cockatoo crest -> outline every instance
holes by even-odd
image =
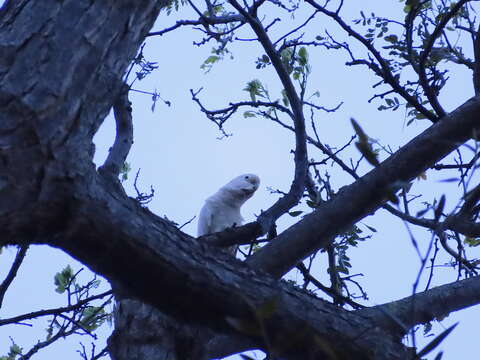
[[[259,177],[254,174],[243,174],[233,179],[221,188],[213,195],[208,198],[205,203],[200,212],[198,222],[198,236],[221,231],[229,227],[242,225],[243,219],[240,212],[240,207],[252,196],[258,188],[260,183]]]

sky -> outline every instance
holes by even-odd
[[[210,44],[199,48],[191,43],[201,39],[201,32],[185,28],[163,36],[148,39],[145,49],[147,59],[158,63],[158,69],[154,74],[135,84],[134,89],[145,91],[157,91],[171,106],[158,102],[151,112],[151,96],[131,91],[135,142],[128,158],[132,170],[124,184],[129,194],[135,196],[133,181],[136,171],[140,169],[138,187],[147,193],[152,185],[156,195],[148,207],[153,212],[181,224],[196,216],[204,200],[232,178],[243,173],[257,173],[261,179],[260,189],[243,207],[243,216],[248,222],[276,201],[278,195],[270,193],[269,188],[287,191],[292,180],[294,140],[292,134],[267,120],[259,118],[243,118],[240,113],[229,120],[224,129],[233,136],[223,139],[215,124],[206,119],[192,100],[188,89],[203,89],[199,96],[205,106],[211,109],[225,107],[230,102],[248,99],[248,94],[243,90],[249,80],[261,79],[275,99],[281,96],[279,82],[271,69],[255,70],[255,59],[263,54],[256,43],[244,41],[231,47],[233,59],[226,58],[206,73],[199,67],[210,54]],[[391,146],[394,151],[429,126],[428,122],[418,122],[406,127],[405,112],[377,112],[378,102],[367,103],[376,92],[372,87],[377,81],[367,69],[359,67],[345,67],[346,55],[340,51],[316,48],[309,51],[312,67],[309,92],[320,92],[319,104],[331,108],[343,101],[342,107],[336,113],[319,113],[315,119],[320,138],[331,146],[341,148],[353,134],[349,118],[354,117],[371,137]],[[348,253],[352,261],[353,272],[364,274],[359,280],[367,291],[370,299],[365,305],[375,305],[409,296],[420,265],[405,224],[380,209],[375,215],[366,218],[358,225],[369,235],[366,225],[377,229],[373,237]],[[0,319],[39,309],[64,305],[64,296],[54,293],[53,276],[69,263],[76,270],[85,267],[56,249],[36,245],[30,250],[17,278],[7,293]],[[478,352],[476,342],[472,341],[480,311],[479,306],[451,315],[434,326],[433,333],[437,334],[459,320],[459,325],[439,348],[446,351],[445,359],[467,358]],[[452,66],[451,80],[441,100],[449,112],[473,95],[470,74]],[[25,349],[29,349],[43,334],[44,323],[32,327],[21,325],[0,327],[0,356],[7,352],[12,338]],[[454,194],[456,184],[440,182],[446,175],[431,170],[427,173],[428,181],[416,181],[412,191],[430,201],[444,194]],[[396,1],[371,1],[345,2],[344,17],[348,20],[359,18],[360,4],[363,9],[373,9],[379,16],[398,16],[401,5]],[[55,358],[80,358],[75,352],[79,347],[79,340],[88,345],[92,339],[73,337],[40,351],[33,359],[40,360]],[[114,119],[109,116],[95,138],[96,147],[95,162],[100,166],[114,140]],[[328,164],[320,169],[322,173],[329,172],[336,191],[354,180]],[[313,28],[323,35],[326,27],[340,40],[348,40],[341,31],[325,18],[319,17]],[[456,272],[446,267],[437,270],[434,280],[437,285],[456,280]],[[0,279],[7,270],[16,249],[6,248],[0,256]],[[305,20],[300,13],[297,18],[279,24],[271,32],[276,35],[283,34],[287,28]],[[168,15],[162,13],[154,29],[158,30],[175,23],[177,14]],[[430,234],[411,228],[423,252],[430,241]],[[328,283],[325,267],[326,259],[323,255],[315,272],[323,282]],[[279,219],[279,229],[284,229],[299,219],[286,216]],[[342,152],[343,159],[358,158],[358,152],[352,147]],[[112,329],[106,324],[99,332],[99,339],[106,339]],[[195,237],[196,219],[182,229]],[[320,160],[325,157],[311,148],[308,157]],[[423,338],[421,329],[417,336],[420,347],[433,337]],[[447,209],[454,209],[456,196],[451,196],[447,201]],[[85,281],[92,276],[86,268],[81,275]],[[301,280],[301,276],[292,271],[288,278]],[[178,16],[189,17],[192,13],[185,9]],[[360,168],[360,174],[370,170],[369,165]],[[478,256],[478,249],[472,249],[471,256]],[[241,35],[247,37],[252,34],[245,30]],[[105,280],[99,292],[108,287]],[[449,262],[448,256],[439,261]]]

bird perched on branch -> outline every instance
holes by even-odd
[[[244,174],[235,178],[221,188],[214,194],[207,199],[200,212],[198,220],[198,236],[209,234],[221,231],[229,227],[238,226],[242,225],[243,221],[240,211],[241,206],[252,196],[258,188],[260,183],[259,177],[254,174]]]

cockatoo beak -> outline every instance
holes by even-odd
[[[252,188],[245,188],[241,190],[243,191],[245,195],[251,195],[256,191],[256,187]]]
[[[258,183],[257,179],[253,178],[249,178],[247,181],[254,186],[254,189],[257,190],[259,185],[259,181]]]

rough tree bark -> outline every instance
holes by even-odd
[[[412,351],[401,344],[401,337],[407,330],[391,319],[403,318],[410,299],[402,300],[401,306],[386,306],[382,311],[348,311],[299,291],[276,280],[311,251],[326,245],[325,240],[335,233],[335,227],[322,225],[327,221],[335,225],[335,209],[348,207],[336,232],[374,211],[384,203],[382,191],[395,189],[399,181],[406,181],[440,159],[478,130],[479,98],[471,100],[422,134],[409,149],[416,161],[414,166],[400,155],[395,155],[346,189],[330,202],[281,235],[247,264],[231,258],[206,243],[192,238],[127,197],[112,177],[96,170],[92,161],[93,151],[92,138],[119,95],[122,87],[122,75],[165,2],[154,0],[21,0],[7,2],[0,14],[0,212],[1,245],[44,244],[61,249],[108,279],[135,300],[122,299],[122,306],[134,301],[143,303],[136,319],[117,317],[118,325],[131,326],[130,343],[134,347],[134,335],[142,333],[141,325],[156,327],[156,316],[168,318],[165,328],[174,326],[187,342],[194,339],[196,327],[205,327],[217,334],[225,334],[241,344],[263,348],[286,359],[409,359]],[[480,291],[464,291],[460,302],[457,296],[459,289],[472,289],[480,284],[479,277],[446,286],[442,294],[450,305],[448,309],[430,306],[435,289],[415,296],[416,309],[422,316],[411,318],[410,326],[480,302]],[[359,194],[372,193],[371,200],[350,196],[352,188]],[[160,345],[167,351],[173,345],[174,352],[179,337]],[[134,358],[127,347],[119,350],[119,358]],[[121,332],[111,339],[112,344],[121,342]],[[298,245],[298,251],[283,253],[283,248],[293,249]],[[154,316],[151,306],[163,313]],[[145,349],[144,358],[151,354],[152,349]],[[149,339],[162,342],[154,333]],[[106,174],[115,167],[105,166]],[[453,132],[446,138],[445,129]]]

